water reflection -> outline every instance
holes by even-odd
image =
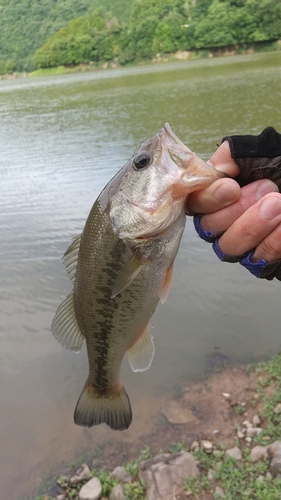
[[[42,471],[65,460],[70,461],[88,447],[93,447],[104,438],[127,442],[135,440],[158,421],[159,397],[166,387],[178,380],[189,380],[202,371],[206,365],[205,357],[217,344],[224,354],[237,361],[246,361],[250,354],[257,357],[280,348],[278,283],[257,282],[239,266],[222,265],[210,251],[208,245],[197,238],[190,222],[186,230],[176,264],[174,283],[168,302],[158,309],[153,319],[156,353],[151,369],[144,374],[132,374],[126,360],[122,372],[134,411],[133,423],[128,433],[117,434],[104,427],[86,430],[73,425],[73,411],[87,372],[86,351],[76,355],[65,350],[50,336],[50,324],[56,308],[71,288],[61,262],[61,256],[74,236],[80,233],[93,202],[105,184],[135,151],[141,143],[160,129],[165,121],[169,121],[179,137],[202,157],[207,158],[225,133],[258,133],[268,124],[280,128],[281,109],[276,104],[280,97],[280,53],[210,60],[80,75],[0,82],[1,240],[1,304],[2,308],[1,377],[1,417],[2,455],[2,497],[17,500],[21,495],[30,491]]]

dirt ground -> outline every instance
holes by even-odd
[[[183,443],[188,447],[195,441],[200,441],[204,439],[211,441],[216,448],[222,445],[227,448],[235,446],[236,428],[245,420],[251,420],[254,415],[258,413],[261,405],[258,394],[255,393],[255,385],[256,379],[255,375],[247,372],[244,366],[228,366],[208,374],[204,379],[185,386],[175,388],[162,395],[162,409],[153,426],[149,425],[149,431],[144,433],[132,442],[125,441],[114,447],[105,442],[101,448],[100,455],[93,460],[93,466],[98,467],[103,467],[110,470],[116,466],[135,459],[139,456],[140,451],[149,446],[151,452],[154,456],[161,450],[167,452],[173,443]],[[251,404],[254,399],[255,405]]]

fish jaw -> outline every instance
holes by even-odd
[[[186,199],[189,194],[194,191],[204,189],[220,178],[226,177],[226,174],[216,169],[211,165],[207,163],[195,154],[193,152],[193,157],[185,159],[183,169],[181,176],[180,181],[174,185],[173,192],[176,197],[184,195]]]

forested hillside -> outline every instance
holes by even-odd
[[[35,63],[38,68],[82,63],[97,62],[115,59],[121,64],[152,58],[158,53],[162,54],[175,52],[179,49],[184,50],[196,49],[278,39],[281,35],[281,2],[274,0],[200,0],[188,2],[184,0],[136,0],[133,4],[130,20],[127,24],[121,24],[119,20],[102,9],[94,13],[72,21],[47,41],[43,47],[35,53]]]
[[[82,63],[95,63],[114,60],[121,64],[152,58],[157,54],[171,53],[177,50],[191,50],[237,44],[281,39],[281,1],[272,0],[82,0],[0,0],[0,72],[67,65]]]
[[[0,0],[0,74],[7,70],[7,71],[15,69],[19,71],[32,69],[32,59],[36,50],[44,44],[46,40],[73,19],[93,11],[101,5],[106,9],[111,11],[113,16],[117,16],[122,21],[128,21],[130,14],[132,0]]]

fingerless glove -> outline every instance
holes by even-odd
[[[223,138],[222,142],[227,140],[229,144],[232,158],[234,159],[240,170],[240,174],[234,179],[242,186],[259,179],[266,178],[270,179],[277,184],[280,192],[281,188],[281,135],[272,127],[267,127],[258,136],[250,135],[240,135],[227,136]]]

